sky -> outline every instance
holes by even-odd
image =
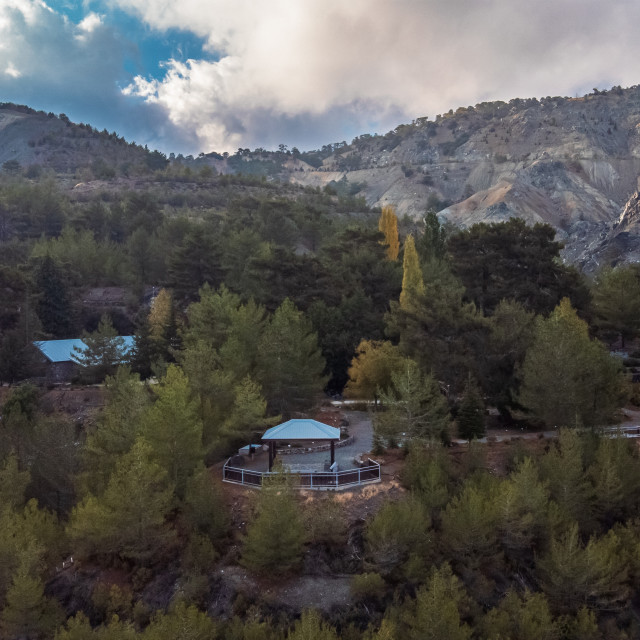
[[[233,152],[240,148],[276,149],[280,143],[305,151],[367,133],[384,133],[403,123],[485,101],[532,97],[582,95],[596,89],[640,84],[640,40],[636,33],[640,18],[638,0],[321,0],[19,0],[0,0],[0,101],[23,104],[124,135],[126,139],[168,153]]]

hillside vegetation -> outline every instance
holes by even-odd
[[[221,640],[455,638],[618,639],[638,637],[640,556],[638,448],[602,426],[619,424],[624,405],[639,402],[640,270],[636,264],[602,268],[591,281],[562,259],[555,227],[514,217],[457,228],[445,220],[455,210],[433,177],[404,165],[402,180],[419,180],[432,198],[415,218],[367,202],[368,186],[329,169],[357,147],[400,154],[417,131],[425,135],[424,158],[463,164],[466,140],[448,124],[508,119],[511,105],[493,106],[491,119],[480,117],[478,109],[400,128],[394,149],[386,135],[306,154],[287,149],[169,158],[53,116],[5,104],[2,136],[35,125],[59,138],[16,148],[0,171],[0,552],[0,636],[9,639],[131,638]],[[293,493],[287,473],[276,474],[252,494],[220,484],[220,466],[243,445],[257,441],[266,428],[293,416],[317,416],[328,395],[340,394],[370,404],[374,452],[383,462],[384,484],[336,496]],[[33,341],[84,336],[85,344],[71,384],[55,385]],[[537,438],[497,447],[478,443],[490,427],[517,433],[545,430],[559,436],[547,442]],[[617,229],[620,246],[637,213],[631,205]],[[134,335],[134,350],[124,355],[118,335]],[[624,101],[631,91],[592,98]],[[296,183],[325,175],[323,187]]]

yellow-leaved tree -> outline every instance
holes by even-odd
[[[378,229],[384,234],[385,240],[380,242],[387,247],[387,259],[393,261],[397,260],[399,253],[399,245],[398,220],[393,205],[385,205],[380,216]]]

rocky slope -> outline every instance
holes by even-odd
[[[291,181],[318,186],[345,179],[352,183],[366,183],[361,192],[372,205],[395,204],[400,215],[419,216],[428,208],[435,208],[443,219],[464,227],[479,222],[498,222],[517,215],[531,223],[546,222],[558,229],[558,237],[565,243],[567,260],[581,264],[588,272],[597,267],[598,261],[589,258],[597,247],[601,259],[622,259],[626,250],[619,231],[611,235],[626,202],[637,189],[640,172],[640,86],[627,89],[616,88],[577,98],[554,97],[486,103],[450,112],[431,121],[424,118],[397,128],[385,136],[361,136],[348,145],[335,145],[320,167],[298,166],[288,174]],[[600,244],[611,242],[618,237],[616,248],[607,253]]]
[[[330,144],[317,151],[301,153],[283,148],[276,152],[242,149],[233,155],[213,153],[170,160],[199,171],[205,164],[221,173],[249,173],[305,186],[340,188],[345,194],[363,196],[370,205],[394,204],[399,214],[417,219],[428,209],[437,210],[441,218],[465,227],[480,221],[495,222],[518,216],[531,223],[546,222],[554,226],[565,245],[565,258],[592,273],[601,263],[636,259],[640,253],[635,247],[635,219],[622,214],[626,204],[638,188],[640,172],[640,85],[626,89],[617,87],[576,98],[550,97],[483,103],[400,126],[385,135],[361,135],[352,141]],[[131,176],[130,167],[163,168],[165,157],[128,143],[113,133],[95,131],[88,125],[73,125],[67,118],[8,104],[0,104],[0,165],[17,162],[22,168],[43,166],[69,174],[87,184],[96,179],[107,180]]]

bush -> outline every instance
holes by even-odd
[[[350,585],[351,593],[355,600],[359,601],[366,600],[380,600],[384,594],[386,582],[378,573],[372,572],[357,575],[353,577]]]

